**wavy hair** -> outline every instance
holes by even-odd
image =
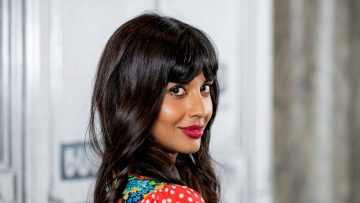
[[[218,67],[217,55],[212,43],[206,35],[200,30],[173,18],[151,13],[141,15],[130,20],[118,28],[107,42],[98,65],[93,91],[89,124],[90,143],[93,149],[101,156],[102,160],[97,175],[94,194],[94,202],[113,202],[120,198],[127,182],[127,176],[132,173],[151,177],[165,182],[186,185],[199,192],[207,203],[218,203],[220,196],[220,185],[213,168],[213,162],[209,154],[210,129],[216,114],[219,94],[219,86],[216,78]],[[207,80],[214,80],[210,92],[213,105],[213,114],[204,131],[199,151],[192,154],[178,154],[175,165],[171,160],[165,149],[154,142],[150,133],[159,113],[165,93],[165,88],[169,82],[185,84],[191,81],[201,70]]]

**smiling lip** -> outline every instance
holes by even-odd
[[[186,135],[191,138],[195,138],[196,139],[201,137],[203,133],[203,129],[204,127],[200,125],[191,125],[193,126],[183,127],[185,128],[180,128],[185,134]]]

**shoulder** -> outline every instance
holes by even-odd
[[[131,176],[128,178],[128,182],[124,191],[123,191],[121,200],[118,201],[118,203],[136,203],[143,199],[148,194],[163,188],[165,187],[167,183],[161,182],[151,178],[142,176]]]
[[[179,202],[184,203],[204,203],[204,201],[202,197],[199,193],[192,189],[186,186],[177,185],[173,184],[166,184],[163,188],[156,190],[151,193],[147,194],[144,198],[140,203],[175,203]]]
[[[128,178],[128,182],[125,189],[122,194],[122,198],[116,202],[119,203],[173,203],[204,203],[202,196],[197,192],[191,188],[184,186],[162,182],[156,180],[148,177],[138,176],[131,176]]]

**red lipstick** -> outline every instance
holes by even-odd
[[[197,139],[201,137],[203,133],[203,129],[204,127],[200,125],[194,125],[190,126],[182,128],[183,127],[179,128],[184,132],[184,134],[191,138]]]

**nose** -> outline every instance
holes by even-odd
[[[200,94],[194,94],[190,99],[189,109],[188,113],[190,117],[206,117],[209,112],[209,102],[208,100],[210,99],[210,103],[211,101],[212,100],[209,98],[204,97]]]

